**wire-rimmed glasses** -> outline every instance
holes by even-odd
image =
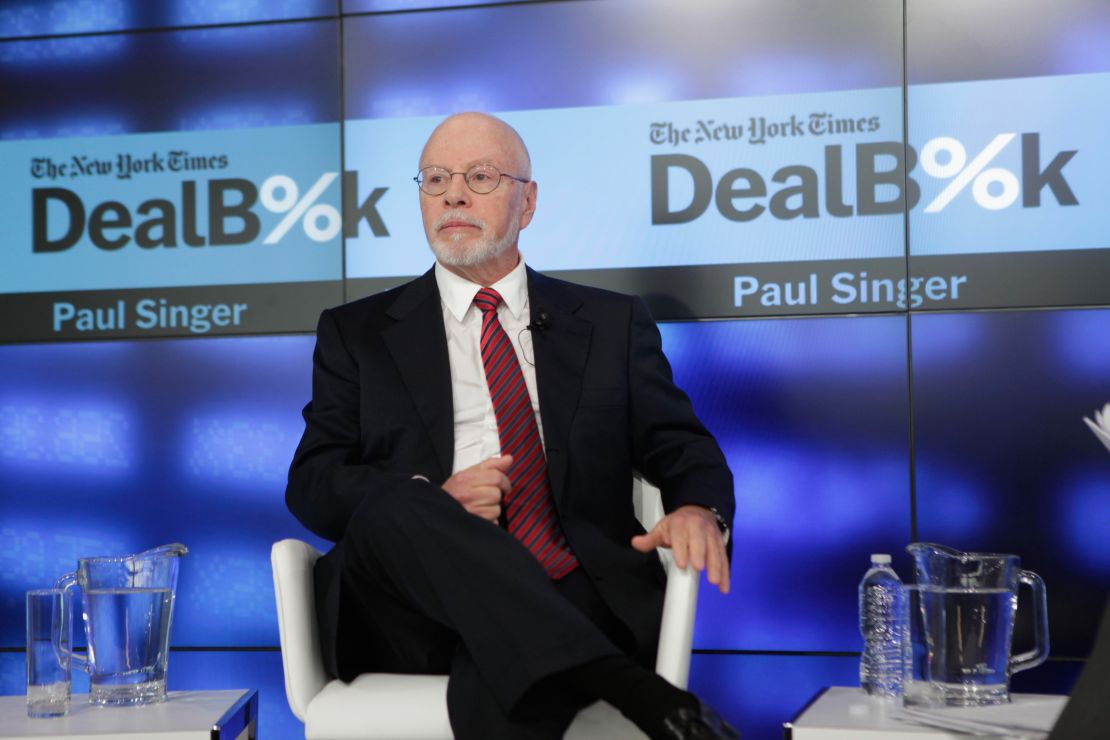
[[[502,178],[508,178],[525,184],[531,180],[502,172],[492,165],[480,164],[472,167],[464,172],[452,172],[442,167],[432,166],[423,168],[413,179],[423,192],[431,196],[438,196],[444,194],[448,189],[453,175],[462,175],[469,189],[478,194],[488,194],[498,187]]]

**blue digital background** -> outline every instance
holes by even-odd
[[[719,0],[684,5],[681,13],[664,0],[616,0],[608,2],[569,2],[490,8],[463,8],[432,12],[348,18],[344,23],[346,117],[355,119],[434,115],[474,109],[495,111],[640,103],[899,86],[902,80],[901,6],[884,0],[842,0],[833,11],[816,13],[809,4]],[[457,39],[476,39],[459,58],[451,50]],[[444,64],[465,62],[466,74],[444,74]],[[382,58],[390,60],[388,66],[371,62]]]
[[[275,646],[276,624],[268,563],[269,544],[288,535],[306,538],[323,549],[284,509],[285,472],[303,426],[298,412],[310,395],[311,336],[0,346],[0,363],[10,374],[0,390],[0,489],[9,493],[0,527],[0,600],[4,615],[0,646],[19,647],[23,591],[51,583],[84,555],[136,552],[165,542],[182,541],[192,549],[182,567],[174,629],[175,646]],[[733,602],[704,591],[698,624],[697,647],[738,649],[853,650],[855,602],[849,597],[870,547],[897,548],[909,539],[906,457],[905,317],[668,324],[662,330],[678,378],[717,437],[737,474],[737,537],[752,553],[734,563],[734,580],[754,596],[753,607],[737,614]],[[785,558],[780,550],[798,535],[789,515],[802,507],[811,512],[808,550]],[[804,592],[792,584],[813,572],[815,560],[830,577]]]
[[[743,556],[734,559],[733,578],[743,603],[703,588],[694,645],[701,650],[848,652],[858,649],[855,584],[871,550],[893,552],[901,574],[911,575],[902,547],[910,540],[906,321],[913,321],[918,523],[921,536],[965,547],[1019,552],[1050,584],[1050,622],[1056,656],[1084,656],[1110,575],[1104,543],[1109,460],[1077,419],[1110,390],[1110,350],[1086,346],[1088,337],[1110,335],[1110,310],[1101,310],[829,318],[664,324],[661,331],[677,377],[723,448],[736,474],[737,536]],[[178,675],[179,687],[205,685],[206,665],[243,658],[243,667],[218,672],[229,682],[281,692],[281,681],[258,681],[260,653],[234,653],[235,647],[273,647],[277,641],[267,552],[272,541],[292,535],[314,541],[283,509],[284,472],[301,428],[299,409],[308,395],[311,336],[0,346],[0,365],[7,370],[0,398],[0,488],[6,495],[0,530],[0,645],[19,648],[23,590],[50,583],[82,554],[135,551],[166,541],[182,540],[193,550],[183,563],[173,645],[224,648],[229,652],[174,653],[174,666],[197,665],[196,674]],[[787,717],[802,687],[821,688],[827,664],[851,681],[852,660],[767,658],[810,677],[782,695],[760,695],[757,713],[743,700],[725,705],[746,723]],[[696,661],[692,681],[712,694],[717,671],[741,672],[728,690],[761,663],[750,656],[711,656]],[[1023,462],[1001,478],[1011,444]],[[967,379],[963,395],[953,395],[952,374]],[[280,701],[269,716],[286,717]]]
[[[469,6],[492,5],[497,4],[501,0],[342,0],[342,10],[343,14],[354,13],[371,13],[405,11],[421,10]],[[538,0],[523,0],[523,2],[534,2]]]
[[[154,3],[147,0],[7,0],[0,8],[0,38],[18,38],[48,35],[93,33],[186,26],[276,21],[337,15],[338,0],[196,0],[160,0]]]
[[[732,599],[701,589],[691,686],[753,738],[779,737],[781,725],[823,686],[857,681],[856,585],[871,551],[890,551],[903,578],[911,575],[903,548],[913,534],[967,548],[1017,552],[1048,584],[1054,661],[1014,678],[1015,691],[1067,691],[1079,671],[1110,583],[1110,459],[1078,419],[1110,399],[1110,308],[668,324],[661,328],[676,374],[735,467],[738,508]],[[260,21],[293,21],[254,26],[0,42],[0,138],[17,139],[270,126],[339,121],[342,95],[349,119],[440,114],[461,108],[522,109],[855,89],[901,85],[903,40],[908,42],[910,83],[1110,71],[1110,9],[1097,0],[1044,3],[989,0],[970,6],[955,0],[910,0],[910,39],[903,39],[899,3],[857,0],[823,16],[801,3],[711,2],[680,16],[662,2],[575,2],[458,9],[298,22],[337,13],[331,0],[231,3],[214,0],[69,2],[7,2],[0,10],[0,38]],[[268,556],[272,541],[294,535],[321,546],[283,508],[284,473],[301,428],[299,412],[309,393],[311,336],[0,346],[0,649],[0,694],[23,692],[22,593],[72,569],[78,555],[127,552],[178,539],[192,548],[183,565],[173,638],[173,655],[170,688],[260,688],[263,738],[297,737],[303,732],[285,704]],[[443,58],[422,54],[417,39],[446,44],[458,35],[492,41],[471,49],[466,74],[443,76]],[[344,12],[398,11],[390,0],[344,0]],[[345,90],[339,90],[339,36],[347,49]],[[1029,625],[1022,621],[1016,639],[1024,647]]]
[[[228,339],[13,346],[0,347],[5,378],[0,390],[0,487],[5,499],[0,526],[0,599],[4,616],[0,628],[0,647],[22,645],[22,591],[51,584],[61,574],[74,570],[78,556],[137,552],[163,543],[181,541],[191,549],[182,566],[174,626],[175,646],[275,646],[277,633],[269,561],[270,544],[293,535],[323,546],[285,512],[283,497],[286,470],[303,427],[298,413],[309,396],[311,336]]]
[[[321,20],[308,22],[37,40],[0,42],[0,75],[3,79],[4,105],[0,107],[0,139],[28,139],[129,134],[138,132],[249,128],[339,121],[338,21]]]
[[[734,474],[737,509],[732,577],[737,593],[744,594],[743,604],[708,587],[701,590],[694,647],[712,649],[827,651],[853,651],[859,648],[855,587],[872,551],[897,552],[911,539],[907,425],[906,318],[902,316],[663,324],[664,344],[680,386],[687,390],[699,414],[722,446]],[[805,510],[804,524],[796,519]]]
[[[1024,567],[1041,575],[1047,584],[1052,653],[1056,657],[1083,658],[1088,654],[1110,581],[1110,456],[1080,420],[1110,400],[1110,309],[919,315],[912,316],[917,477],[917,521],[920,540],[944,542],[964,550],[1019,553]],[[1030,613],[1024,606],[1018,611],[1017,644],[1031,646]]]

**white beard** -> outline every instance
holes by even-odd
[[[435,229],[437,233],[441,224],[454,220],[460,220],[482,229],[482,236],[467,249],[455,248],[459,242],[466,238],[466,234],[457,234],[446,237],[434,237],[427,241],[437,260],[446,266],[465,267],[473,267],[500,256],[516,243],[519,232],[519,218],[511,219],[508,231],[499,239],[495,239],[489,234],[487,225],[483,220],[455,211],[444,213],[436,222]]]

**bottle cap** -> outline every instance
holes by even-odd
[[[891,563],[891,556],[888,554],[871,554],[871,562],[882,565]]]

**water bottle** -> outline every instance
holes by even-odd
[[[888,554],[872,554],[870,567],[859,585],[860,628],[864,643],[860,666],[860,686],[870,695],[880,697],[898,697],[902,695],[902,682],[904,659],[903,646],[907,636],[906,596],[902,583],[890,566],[891,558]]]

